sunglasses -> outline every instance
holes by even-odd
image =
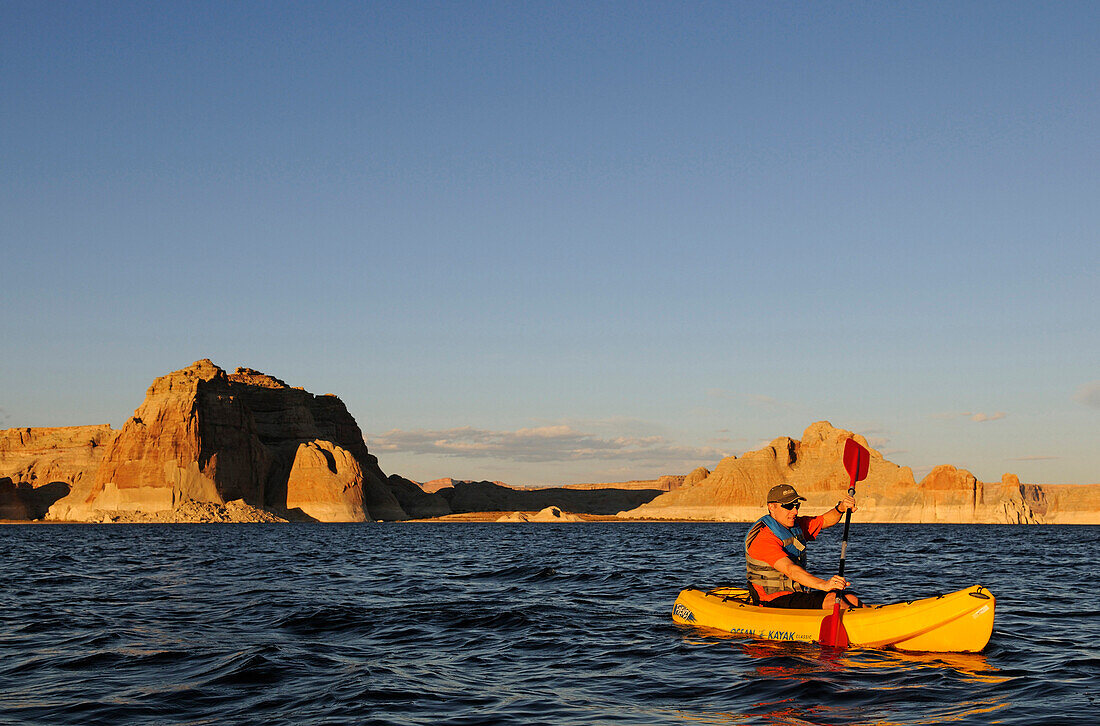
[[[780,506],[784,509],[789,511],[790,510],[798,509],[800,506],[800,502],[796,500],[796,501],[792,502],[788,504],[781,504]]]

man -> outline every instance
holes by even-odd
[[[847,510],[856,511],[854,498],[847,494],[831,509],[817,517],[797,516],[800,503],[804,500],[791,485],[783,484],[770,488],[767,500],[768,514],[753,524],[745,540],[746,565],[751,597],[762,606],[807,609],[833,609],[837,592],[846,589],[850,582],[837,574],[826,580],[812,575],[806,568],[806,543],[815,539],[821,530],[837,524]],[[841,608],[862,605],[854,595],[847,594],[841,597]]]

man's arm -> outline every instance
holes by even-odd
[[[796,582],[808,588],[825,591],[846,589],[849,582],[837,574],[828,580],[824,580],[813,575],[786,556],[774,564],[774,568]]]
[[[827,528],[836,524],[841,520],[844,511],[856,511],[855,500],[851,495],[845,494],[844,498],[835,506],[822,515],[822,529]]]

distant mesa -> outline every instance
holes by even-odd
[[[845,440],[854,438],[869,449],[871,457],[868,478],[857,485],[857,522],[965,523],[1100,523],[1100,485],[1023,485],[1014,474],[1006,474],[999,483],[981,483],[971,472],[951,466],[936,466],[918,485],[910,469],[889,462],[862,437],[822,421],[807,427],[800,441],[782,436],[761,449],[721,460],[711,473],[690,485],[660,495],[638,507],[620,512],[620,517],[630,519],[753,521],[765,512],[766,493],[774,484],[790,483],[807,499],[801,510],[814,515],[834,505],[850,484],[841,462]]]
[[[0,430],[0,519],[92,521],[298,521],[349,522],[486,516],[487,512],[512,512],[528,521],[568,521],[577,514],[649,520],[753,521],[763,513],[766,490],[778,483],[792,483],[808,500],[803,510],[812,514],[834,505],[848,484],[841,457],[846,438],[866,439],[822,421],[807,427],[800,440],[782,436],[761,449],[721,460],[712,471],[702,466],[686,475],[666,475],[653,480],[521,488],[497,482],[439,479],[421,484],[397,475],[386,475],[366,446],[361,429],[338,396],[314,394],[248,367],[229,373],[205,359],[154,380],[140,406],[118,432],[105,425]],[[869,477],[858,485],[858,522],[1100,523],[1100,485],[1028,485],[1009,473],[996,483],[979,482],[969,471],[951,466],[937,466],[918,485],[910,469],[893,464],[872,448]]]

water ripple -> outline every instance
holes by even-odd
[[[595,524],[516,527],[449,523],[437,525],[140,526],[9,526],[1,528],[0,651],[0,723],[378,724],[796,724],[1069,723],[1094,710],[1100,665],[1100,611],[1071,584],[1089,582],[1098,527],[998,527],[853,525],[846,572],[870,601],[902,601],[982,583],[999,597],[993,640],[983,654],[910,654],[861,649],[830,653],[810,645],[753,641],[675,626],[668,613],[680,587],[742,581],[741,539],[745,524]],[[829,531],[812,549],[811,569],[829,571],[838,557],[839,536]],[[1015,589],[1021,566],[1035,578],[1026,593]]]

